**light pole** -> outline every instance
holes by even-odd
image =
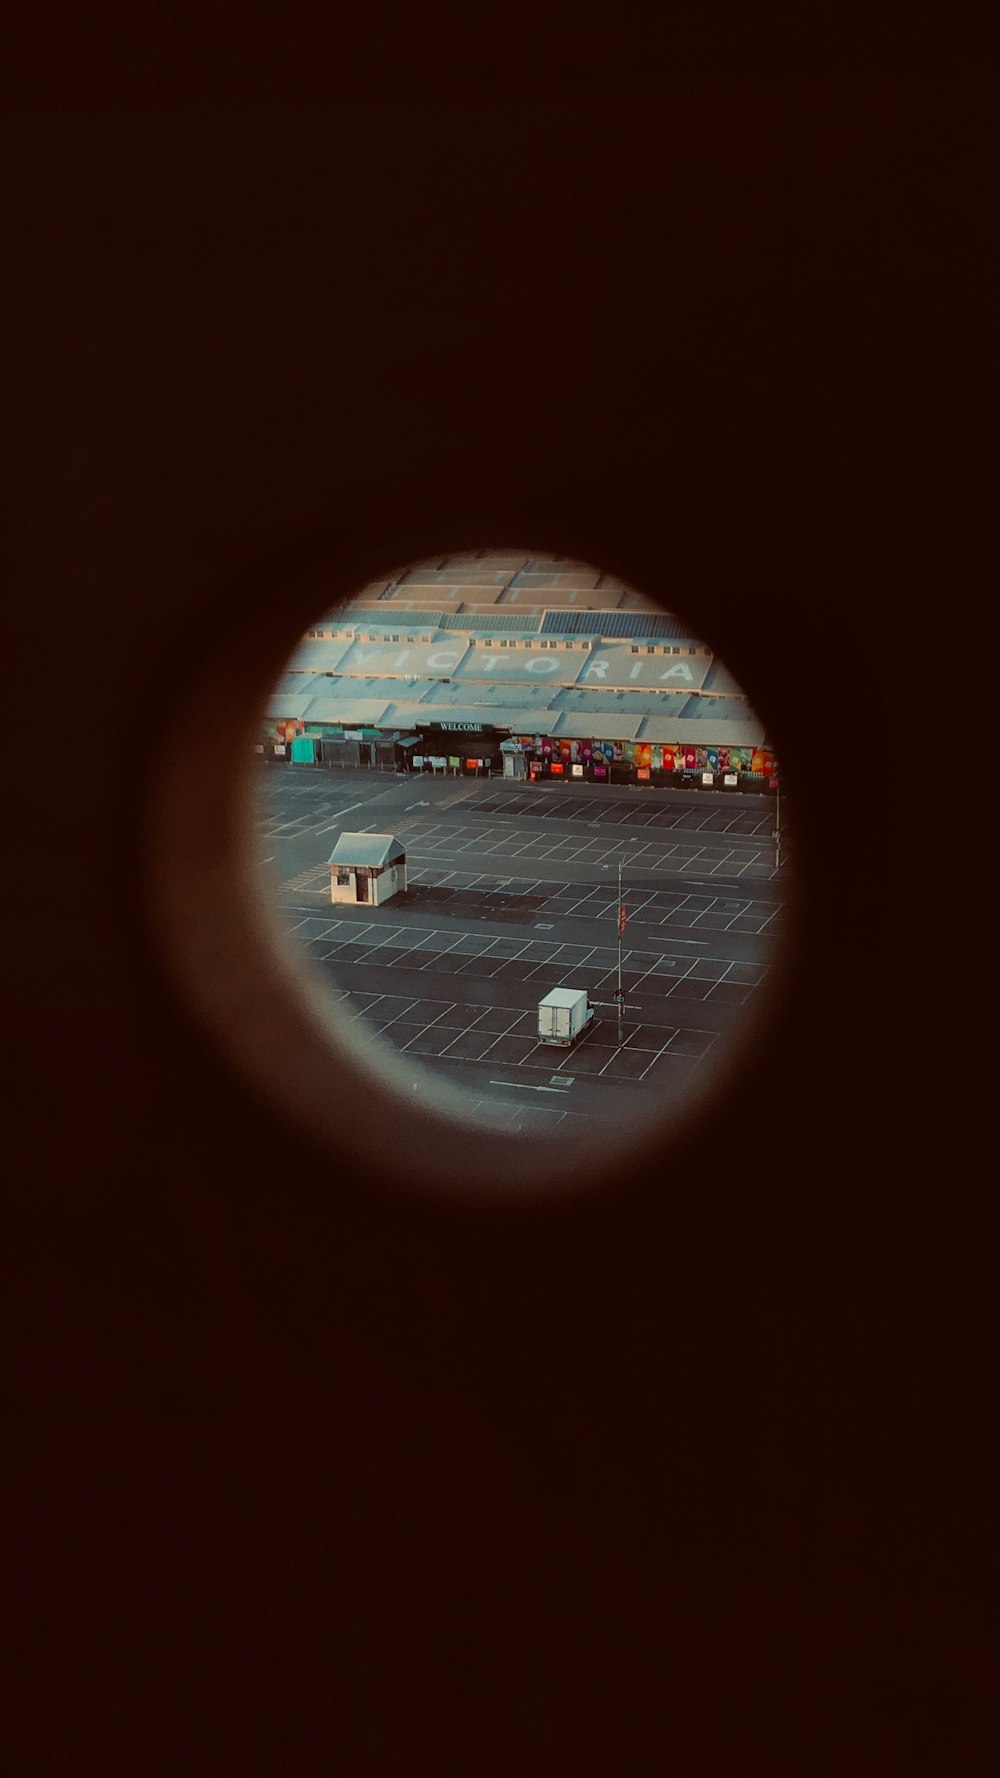
[[[626,921],[626,910],[622,900],[622,878],[623,860],[619,856],[618,865],[618,885],[617,908],[618,931],[617,968],[617,988],[616,992],[617,1012],[617,1046],[621,1049],[623,1038],[623,1007],[622,966],[622,944]]]
[[[775,843],[775,870],[780,869],[781,861],[780,801],[780,779],[776,785],[776,825],[772,836]]]

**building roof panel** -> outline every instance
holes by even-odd
[[[609,709],[619,713],[637,713],[641,715],[680,715],[690,700],[689,693],[664,693],[653,691],[590,690],[578,688],[561,688],[553,692],[552,704],[565,710],[596,712]]]
[[[411,728],[439,723],[465,723],[476,727],[485,725],[502,729],[509,728],[517,732],[542,732],[541,718],[547,713],[536,709],[510,706],[488,707],[472,704],[447,706],[399,702],[389,706],[385,719],[391,726]]]
[[[548,729],[548,733],[561,739],[577,738],[623,740],[635,738],[644,720],[641,714],[607,710],[601,713],[592,715],[586,713],[561,711]]]
[[[432,643],[386,642],[359,641],[351,645],[341,661],[338,670],[342,676],[358,678],[435,679],[452,676],[468,654],[468,644],[459,636],[450,635]]]
[[[358,678],[328,677],[321,675],[304,675],[294,681],[295,688],[300,691],[304,688],[332,703],[358,702],[358,697],[390,699],[402,697],[414,701],[422,700],[429,691],[436,689],[436,682],[429,680],[410,680],[398,678]]]
[[[308,695],[293,695],[279,693],[270,697],[264,711],[265,718],[271,720],[297,720],[303,717],[310,704],[311,700]]]
[[[405,848],[396,836],[384,834],[343,832],[340,836],[328,859],[328,863],[352,866],[363,869],[380,868],[390,863],[405,859]]]
[[[701,688],[701,690],[744,696],[743,689],[720,659],[714,658]]]
[[[703,684],[712,656],[702,653],[692,653],[685,649],[680,653],[646,652],[650,644],[631,645],[623,644],[600,644],[589,653],[579,680],[581,688],[592,685],[635,689],[695,691]]]
[[[303,670],[319,672],[337,669],[341,661],[352,645],[349,640],[327,640],[305,639],[298,646],[288,662],[286,670]]]
[[[304,701],[305,710],[293,713],[298,715],[307,714],[310,721],[335,723],[341,725],[374,727],[379,725],[388,707],[385,699],[358,697],[353,700],[335,699],[320,695]]]
[[[473,681],[553,685],[574,684],[591,657],[590,651],[582,648],[565,649],[552,647],[502,650],[478,646],[469,650],[459,670],[451,675],[465,685]]]
[[[687,627],[675,616],[665,611],[604,610],[546,610],[542,619],[541,632],[545,636],[554,633],[595,633],[607,638],[647,638],[658,637],[675,640],[688,637]]]
[[[554,689],[550,686],[517,684],[515,688],[508,684],[493,684],[483,681],[471,682],[462,681],[455,683],[435,686],[425,700],[428,705],[446,705],[459,702],[466,703],[471,699],[485,707],[494,708],[505,706],[515,702],[521,707],[536,706],[546,708],[555,701]]]
[[[741,746],[760,746],[766,741],[765,731],[762,724],[754,719],[713,724],[707,720],[683,718],[657,718],[646,718],[641,727],[640,740],[665,744]]]

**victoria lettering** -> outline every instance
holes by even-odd
[[[653,680],[661,685],[671,682],[695,685],[695,677],[686,661],[675,661],[662,672],[656,672],[656,661],[645,659],[634,661],[626,674],[609,659],[600,657],[588,660],[577,675],[576,661],[549,654],[530,656],[520,662],[493,654],[479,656],[473,667],[465,666],[462,676],[474,679],[501,673],[515,679],[520,676],[545,677],[561,674],[566,684],[578,677],[581,682],[591,679],[611,685]],[[363,668],[370,664],[381,665],[383,671],[403,669],[416,653],[419,666],[420,652],[407,648],[389,655],[381,647],[365,648],[355,645],[352,665]],[[423,667],[429,672],[451,674],[465,658],[469,650],[462,648],[435,648],[423,657]]]

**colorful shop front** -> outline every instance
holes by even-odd
[[[614,740],[536,736],[521,738],[526,777],[531,781],[580,780],[613,783],[683,784],[687,788],[773,788],[777,772],[775,755],[769,747],[748,745],[660,743],[635,740]]]
[[[763,728],[753,717],[683,718],[608,710],[561,712],[552,732],[521,733],[515,737],[521,749],[525,776],[531,781],[587,781],[610,784],[680,784],[687,788],[766,789],[776,787],[777,773],[774,752],[765,739]]]
[[[556,734],[465,719],[414,722],[411,731],[307,726],[299,719],[278,723],[260,751],[273,760],[351,769],[367,766],[390,770],[474,777],[497,775],[534,782],[591,782],[609,784],[679,785],[685,788],[764,791],[776,789],[778,769],[774,752],[757,722],[689,720],[597,715],[596,734],[566,733],[566,727],[583,728],[580,718],[559,717]],[[509,712],[515,719],[527,712]]]

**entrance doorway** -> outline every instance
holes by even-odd
[[[356,901],[367,903],[370,897],[369,875],[366,870],[356,870],[355,874],[356,888]]]

